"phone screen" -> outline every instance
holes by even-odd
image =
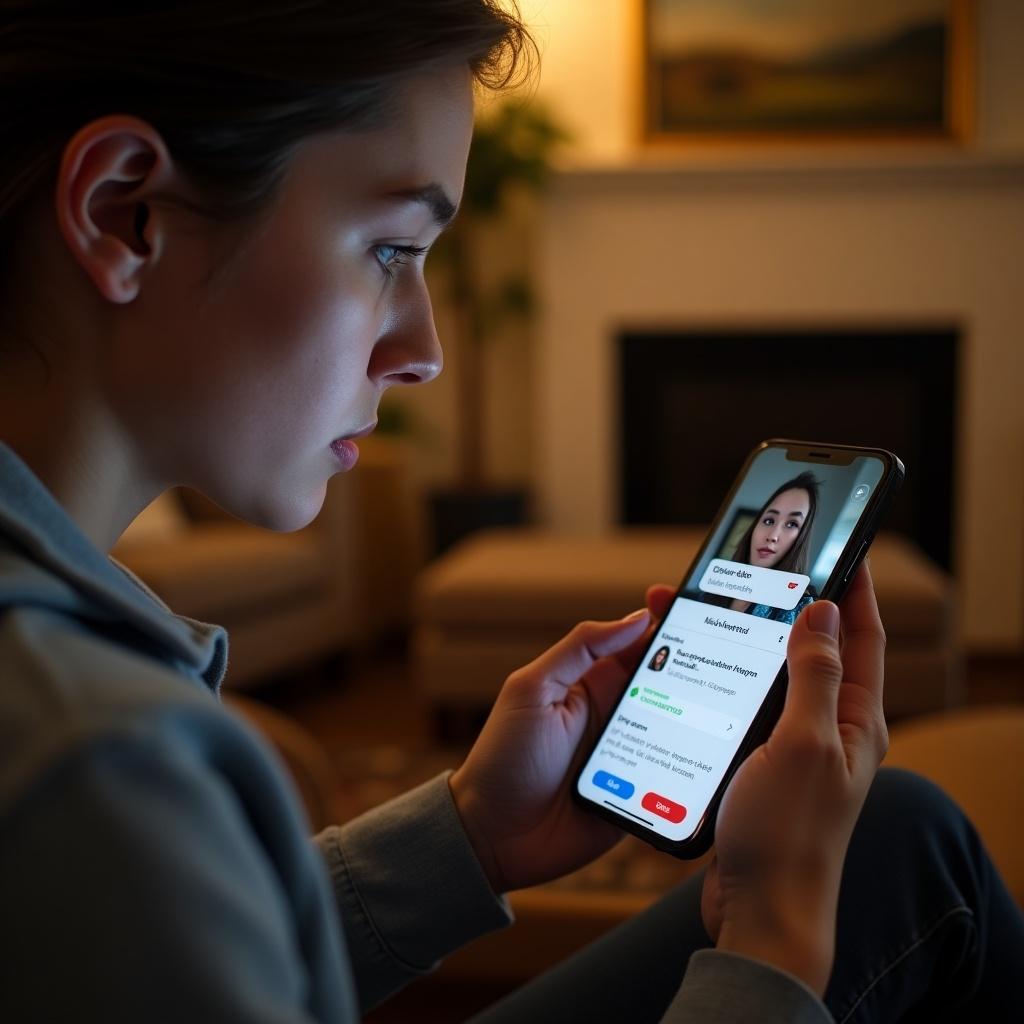
[[[673,841],[687,840],[696,829],[785,660],[787,639],[798,613],[821,594],[887,467],[880,457],[858,456],[845,466],[792,461],[783,447],[768,447],[754,457],[690,574],[685,578],[668,616],[652,641],[577,782],[579,794]]]

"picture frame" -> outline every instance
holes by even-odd
[[[970,138],[973,119],[973,71],[975,0],[791,0],[782,6],[757,0],[638,0],[641,92],[640,139],[647,146],[782,143],[937,142],[960,145]]]

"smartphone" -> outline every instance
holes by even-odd
[[[718,805],[733,775],[749,753],[767,739],[782,709],[787,679],[785,657],[791,626],[804,607],[816,599],[839,600],[867,551],[890,499],[902,483],[905,468],[897,456],[885,450],[771,439],[760,444],[747,459],[682,582],[666,617],[661,621],[597,741],[575,779],[573,795],[591,811],[681,859],[700,856],[712,845]]]

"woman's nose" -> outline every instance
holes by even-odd
[[[401,384],[419,384],[429,382],[439,375],[443,366],[443,352],[437,333],[429,300],[424,291],[421,302],[413,309],[407,309],[406,315],[397,321],[379,339],[372,352],[369,370],[370,378],[384,387]]]
[[[381,385],[388,386],[403,384],[420,384],[428,382],[437,377],[441,371],[443,363],[440,345],[435,343],[433,353],[415,354],[411,352],[402,354],[397,362],[401,364],[378,375]]]

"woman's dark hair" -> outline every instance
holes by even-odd
[[[0,280],[19,215],[43,189],[52,187],[65,144],[79,128],[102,115],[135,114],[160,132],[176,162],[204,194],[204,212],[225,218],[240,217],[261,207],[273,194],[297,145],[308,136],[335,128],[366,129],[385,120],[396,85],[412,73],[465,61],[480,84],[499,89],[523,78],[537,51],[511,0],[207,0],[0,0]]]
[[[779,494],[791,489],[799,489],[807,492],[809,499],[809,509],[796,540],[780,561],[771,568],[792,573],[807,574],[809,543],[817,506],[820,483],[811,472],[806,471],[780,485],[763,505],[737,544],[732,560],[750,564],[750,547],[754,530],[764,516],[766,511],[773,506]]]

